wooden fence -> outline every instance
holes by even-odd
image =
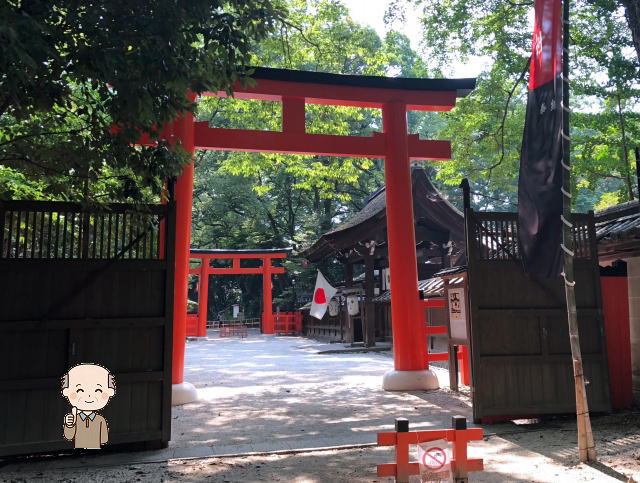
[[[539,279],[529,277],[524,273],[518,244],[517,213],[489,213],[466,210],[470,312],[471,316],[473,405],[474,421],[489,421],[497,418],[575,412],[575,399],[564,290],[562,278]],[[590,383],[587,389],[590,409],[594,411],[610,410],[606,351],[602,318],[599,272],[593,215],[574,214],[575,272],[578,319],[585,374]]]
[[[83,362],[99,363],[115,375],[117,393],[102,413],[109,423],[109,444],[136,443],[156,447],[166,445],[170,438],[173,295],[174,205],[114,205],[87,207],[68,202],[0,202],[0,376],[0,456],[69,449],[73,444],[63,438],[62,422],[71,405],[61,396],[60,379],[70,367]]]

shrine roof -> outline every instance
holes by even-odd
[[[372,88],[427,91],[456,91],[456,97],[465,97],[476,87],[476,78],[458,78],[454,79],[442,78],[415,78],[362,75],[337,74],[321,72],[295,70],[276,68],[254,67],[250,76],[255,79],[272,80],[294,82]]]
[[[311,262],[319,261],[339,251],[356,245],[363,240],[377,238],[386,238],[386,204],[385,187],[383,186],[371,194],[363,208],[340,225],[325,233],[310,247],[300,253]],[[432,184],[424,169],[414,168],[412,172],[412,180],[415,220],[425,220],[434,229],[450,233],[453,240],[459,240],[462,246],[464,238],[464,215],[448,201]]]
[[[624,203],[620,204],[595,212],[595,226],[599,257],[601,261],[628,258],[640,254],[640,205],[637,199]]]

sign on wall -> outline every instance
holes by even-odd
[[[449,288],[447,292],[448,294],[448,303],[451,337],[453,339],[467,339],[466,309],[465,292],[464,288]]]
[[[359,306],[358,295],[351,294],[353,295],[347,295],[347,304],[348,314],[353,316],[358,314],[359,312]]]

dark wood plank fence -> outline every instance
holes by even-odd
[[[531,279],[523,273],[519,249],[516,213],[476,213],[467,209],[467,237],[472,337],[473,413],[476,421],[493,417],[534,415],[575,412],[575,398],[563,279]],[[576,292],[580,337],[585,373],[589,383],[587,390],[590,409],[594,411],[610,411],[606,348],[604,339],[598,263],[593,215],[574,214],[574,223]]]
[[[60,394],[60,377],[73,365],[84,362],[100,363],[115,375],[117,393],[102,412],[109,424],[109,444],[142,443],[148,446],[164,446],[170,439],[172,329],[174,250],[174,205],[134,205],[118,204],[92,208],[70,203],[38,202],[0,202],[0,456],[69,449],[73,445],[62,436],[63,417],[69,410],[69,404]]]

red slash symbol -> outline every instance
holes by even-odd
[[[422,464],[427,467],[431,470],[438,470],[442,468],[447,462],[447,456],[445,452],[442,448],[436,447],[432,447],[427,450],[423,455],[422,460]]]

